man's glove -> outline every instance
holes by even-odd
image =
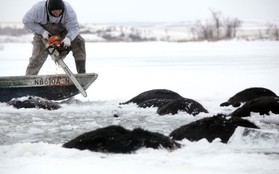
[[[65,37],[62,41],[62,43],[65,45],[63,46],[70,47],[71,45],[71,40],[67,37]]]
[[[44,31],[42,35],[44,39],[47,39],[48,40],[51,35],[48,31]]]

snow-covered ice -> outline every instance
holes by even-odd
[[[135,174],[150,173],[173,173],[242,174],[277,174],[279,169],[279,115],[262,116],[253,112],[251,117],[247,118],[262,128],[262,131],[245,137],[241,136],[244,129],[238,128],[228,144],[223,144],[217,139],[212,143],[202,140],[197,142],[181,141],[183,148],[174,151],[149,149],[143,148],[133,154],[108,154],[61,148],[62,144],[85,132],[110,125],[121,125],[129,129],[139,127],[167,135],[173,130],[192,121],[219,113],[229,113],[233,111],[233,107],[221,108],[219,105],[238,92],[249,87],[265,87],[279,94],[279,42],[269,41],[256,41],[252,42],[238,41],[223,41],[219,42],[200,42],[178,43],[156,42],[126,43],[87,43],[87,72],[95,72],[100,75],[88,90],[88,97],[84,98],[80,95],[76,96],[74,100],[63,104],[61,109],[53,111],[38,109],[17,109],[0,102],[0,174],[44,174],[55,173],[60,174],[93,173],[131,173]],[[195,117],[181,112],[176,115],[158,116],[155,108],[142,109],[133,104],[125,105],[119,105],[142,92],[156,88],[172,90],[187,98],[191,98],[199,102],[208,110],[209,114],[202,113]],[[0,43],[1,76],[25,75],[25,71],[32,49],[31,43]],[[49,58],[41,70],[40,74],[64,73]],[[76,72],[72,55],[69,55],[65,60],[71,69]],[[113,117],[116,113],[120,117]]]

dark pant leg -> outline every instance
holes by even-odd
[[[72,42],[71,44],[73,56],[75,58],[76,68],[78,73],[86,73],[86,67],[85,69],[86,63],[86,54],[85,45],[85,41],[79,34]]]
[[[26,70],[26,75],[37,75],[39,72],[42,66],[46,60],[48,56],[48,53],[41,39],[42,39],[39,35],[35,34],[32,42],[33,46],[32,55],[29,60],[29,63]]]

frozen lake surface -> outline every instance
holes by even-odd
[[[242,41],[224,41],[216,42],[175,43],[157,42],[127,43],[87,43],[87,72],[94,72],[99,74],[98,78],[87,91],[89,96],[85,98],[78,94],[75,99],[63,104],[61,109],[53,111],[38,109],[17,109],[0,102],[0,174],[27,173],[31,174],[44,173],[57,173],[61,174],[97,172],[102,173],[132,173],[136,174],[149,173],[209,173],[216,174],[220,173],[267,174],[277,174],[279,169],[279,115],[262,116],[253,112],[251,117],[247,118],[263,129],[259,134],[242,137],[243,128],[238,128],[228,144],[223,144],[217,139],[212,144],[204,140],[192,142],[186,140],[180,141],[184,146],[180,149],[171,152],[166,150],[141,149],[134,154],[127,155],[119,154],[107,154],[61,148],[62,144],[85,132],[111,125],[121,125],[126,128],[131,129],[138,127],[168,135],[171,131],[181,126],[204,117],[209,117],[219,113],[230,113],[235,109],[231,107],[221,108],[219,105],[238,92],[251,87],[265,87],[279,95],[279,42],[265,41],[248,42]],[[158,116],[155,108],[142,109],[133,104],[125,105],[118,105],[141,93],[152,89],[168,89],[176,92],[184,97],[194,99],[203,105],[210,112],[206,114],[200,114],[195,117],[182,112],[175,115]],[[29,43],[0,43],[1,76],[24,75],[33,46]],[[47,74],[64,73],[49,57],[39,74]],[[73,58],[70,54],[65,60],[66,64],[76,73]],[[120,117],[113,117],[116,113]]]

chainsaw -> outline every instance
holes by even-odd
[[[47,46],[46,45],[47,49],[47,50],[50,55],[54,55],[51,57],[53,57],[55,62],[59,61],[57,60],[60,59],[64,59],[71,50],[71,47],[66,47],[62,42],[62,37],[61,39],[60,35],[53,35],[48,39]],[[55,51],[56,50],[58,51]]]
[[[86,91],[83,88],[77,80],[74,75],[69,68],[65,63],[63,60],[71,50],[71,47],[65,47],[63,43],[62,42],[62,38],[59,36],[61,35],[53,35],[47,40],[46,40],[42,38],[42,40],[45,45],[47,50],[51,57],[55,62],[56,63],[61,66],[64,71],[71,80],[76,87],[85,98],[87,95]]]

